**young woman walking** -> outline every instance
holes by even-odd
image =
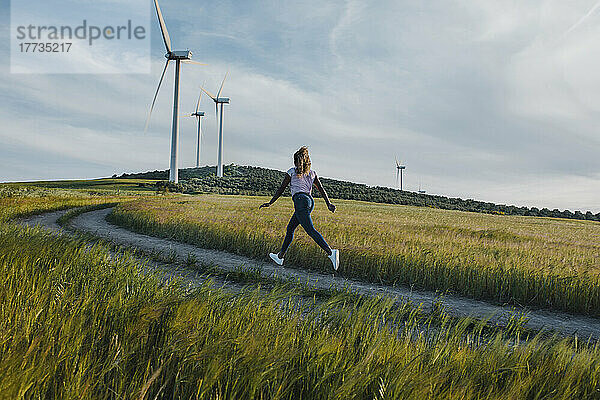
[[[289,169],[280,187],[270,201],[270,202],[262,204],[259,208],[268,207],[274,203],[282,194],[287,186],[290,185],[295,211],[288,224],[285,238],[280,253],[270,253],[269,256],[279,265],[283,264],[285,254],[292,241],[295,229],[301,225],[309,236],[326,252],[333,265],[334,270],[337,270],[339,266],[339,251],[336,249],[331,249],[320,233],[315,229],[310,215],[315,205],[314,200],[311,194],[313,185],[314,184],[320,192],[326,203],[328,208],[332,213],[337,209],[330,201],[315,171],[311,170],[311,163],[307,147],[302,146],[294,155],[294,163],[295,167]]]

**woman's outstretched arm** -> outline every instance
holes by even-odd
[[[291,180],[291,178],[287,173],[280,187],[274,195],[270,201],[270,202],[262,204],[259,208],[268,207],[274,203],[283,193],[286,188],[289,184]]]
[[[324,199],[328,208],[332,213],[336,211],[336,206],[331,203],[326,192],[319,179],[318,177],[319,176],[315,177],[314,183]]]

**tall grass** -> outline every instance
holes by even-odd
[[[172,398],[231,399],[259,398],[270,399],[415,399],[598,398],[600,391],[600,348],[562,340],[537,337],[517,345],[514,336],[499,331],[484,334],[483,325],[467,319],[456,321],[439,314],[427,317],[406,306],[394,309],[390,300],[378,299],[349,303],[343,298],[335,298],[311,310],[300,310],[281,293],[252,292],[234,295],[204,287],[186,297],[177,286],[160,287],[156,278],[138,275],[139,266],[126,256],[115,260],[103,246],[88,247],[85,242],[49,235],[39,230],[0,223],[0,398],[31,398],[116,399]]]
[[[435,290],[450,291],[476,298],[551,308],[600,316],[600,224],[592,222],[529,217],[498,216],[402,206],[374,204],[351,201],[339,201],[337,214],[329,214],[322,205],[314,213],[315,224],[332,246],[341,249],[341,273],[346,276],[377,282],[408,285]],[[221,249],[261,259],[269,252],[279,249],[287,222],[293,210],[288,200],[284,199],[267,210],[258,211],[258,205],[266,199],[255,197],[203,195],[194,198],[150,199],[119,205],[111,217],[114,222],[144,233],[168,237],[205,247]],[[329,261],[308,236],[299,229],[286,257],[286,262],[307,268],[331,271]]]
[[[121,191],[118,187],[114,190],[105,189],[101,191],[84,189],[96,181],[80,181],[82,188],[77,190],[61,188],[61,185],[68,186],[60,182],[48,182],[49,187],[41,186],[32,186],[37,183],[28,184],[14,183],[0,184],[0,222],[5,222],[14,219],[55,211],[71,209],[66,217],[61,218],[58,223],[63,222],[83,212],[95,209],[149,196],[148,192],[138,191]],[[85,187],[86,182],[90,183]]]
[[[53,189],[25,187],[4,187],[0,186],[0,222],[5,222],[12,219],[39,214],[46,212],[62,210],[77,207],[115,203],[130,200],[138,196],[120,196],[113,193],[97,194],[93,195],[87,193]]]

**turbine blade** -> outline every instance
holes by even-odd
[[[229,71],[227,71],[224,78],[222,82],[219,90],[217,94],[217,98],[219,98],[224,85],[225,81],[227,78]]]
[[[397,168],[401,167],[400,166],[400,165],[396,157],[395,158]]]
[[[170,38],[164,19],[159,5],[157,0],[154,0],[156,10],[164,42],[166,49],[168,53],[171,53],[171,42]]]
[[[182,60],[181,62],[186,64],[199,65],[203,66],[207,66],[209,64],[201,63],[196,61],[190,60]]]
[[[169,63],[170,60],[167,60],[164,68],[156,91],[154,97],[151,107],[150,112],[147,118],[145,127],[144,132],[146,132],[148,128],[150,120],[157,97],[163,81],[164,79],[165,74],[167,70]]]
[[[199,107],[202,95],[202,91],[200,91],[200,95],[199,95],[195,111],[195,113],[198,113],[199,109]]]
[[[196,110],[196,114],[197,114],[199,110],[199,106],[201,101],[202,95],[203,93],[201,89],[197,103]],[[203,85],[204,87],[204,84]]]
[[[201,86],[202,91],[208,95],[212,100],[216,102],[217,100],[217,98],[212,94],[202,87]]]

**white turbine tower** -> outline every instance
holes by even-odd
[[[397,186],[399,187],[400,191],[403,191],[403,170],[407,168],[405,166],[400,164],[396,158],[396,176]]]
[[[212,94],[202,87],[202,90],[215,102],[216,110],[216,114],[218,121],[218,132],[219,136],[218,143],[218,156],[217,173],[217,177],[223,177],[223,110],[224,104],[229,104],[230,99],[226,97],[220,97],[221,92],[223,88],[224,83],[228,75],[227,72],[224,78],[218,91],[216,96]],[[221,105],[220,110],[220,117],[219,114],[219,105]]]
[[[196,164],[196,168],[200,168],[201,141],[202,132],[201,127],[201,123],[202,117],[206,116],[204,111],[199,111],[199,107],[201,100],[202,95],[202,91],[201,91],[198,99],[196,108],[195,112],[191,114],[192,117],[196,117],[198,122],[197,139],[197,151]]]
[[[171,47],[171,42],[161,10],[157,0],[154,0],[156,11],[166,50],[165,57],[167,60],[164,68],[154,97],[146,124],[147,129],[157,97],[170,61],[175,61],[176,65],[175,70],[174,91],[173,120],[172,125],[171,148],[170,171],[169,180],[174,183],[178,183],[178,158],[179,136],[179,120],[180,76],[180,64],[183,63],[204,65],[191,60],[192,52],[188,50],[180,51],[173,51]]]

